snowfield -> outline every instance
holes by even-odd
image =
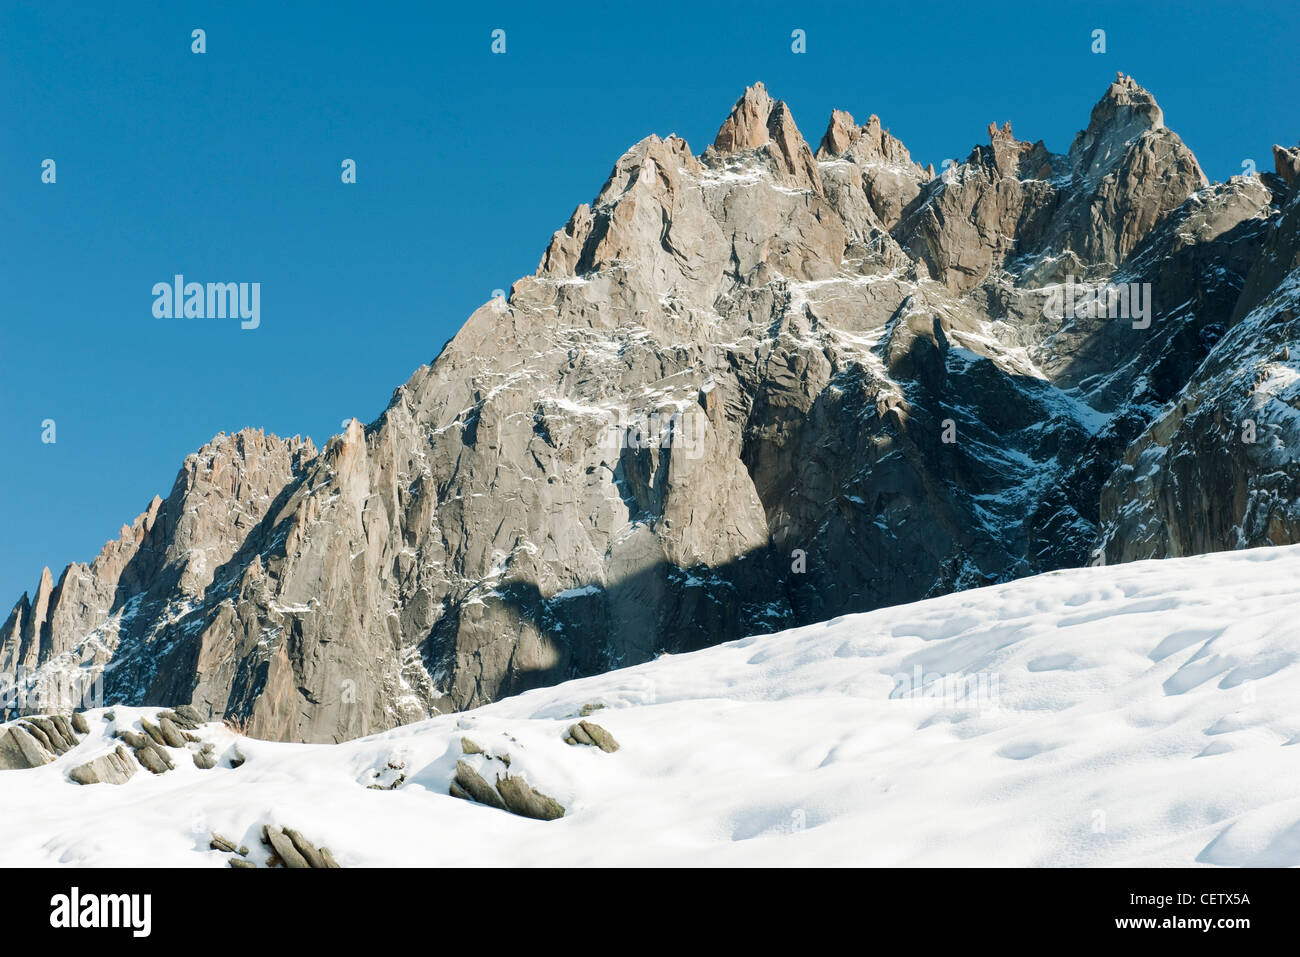
[[[112,748],[103,709],[88,713],[92,734],[50,766],[0,773],[0,865],[226,866],[227,856],[207,848],[213,830],[250,847],[252,860],[266,861],[259,837],[263,823],[294,827],[348,866],[477,865],[1300,865],[1300,633],[1297,629],[1300,545],[1060,572],[736,642],[546,689],[340,745],[293,745],[244,739],[217,724],[200,732],[227,758],[235,746],[248,758],[241,767],[200,770],[179,749],[171,752],[177,770],[156,777],[141,769],[125,786],[72,784],[67,771]],[[511,761],[510,771],[565,805],[565,818],[544,823],[454,798],[447,793],[458,758],[480,767],[490,782],[496,762],[462,755],[462,736]],[[583,704],[606,705],[589,716],[622,744],[613,754],[562,741]],[[115,708],[117,728],[133,726],[156,709]],[[368,790],[400,774],[407,777],[395,790]]]

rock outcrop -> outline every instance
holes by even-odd
[[[1292,359],[1300,259],[1295,149],[1275,149],[1275,172],[1211,185],[1148,91],[1121,73],[1064,154],[995,123],[963,162],[923,169],[873,115],[863,126],[836,110],[814,155],[786,106],[757,84],[743,94],[702,156],[677,137],[648,136],[617,160],[605,185],[553,235],[536,272],[477,310],[431,363],[416,370],[372,424],[352,423],[323,447],[248,431],[215,439],[186,462],[170,495],[154,500],[93,563],[43,575],[0,628],[0,667],[34,690],[100,679],[108,702],[194,708],[192,722],[230,716],[255,737],[336,742],[653,656],[1062,567],[1298,540],[1300,476],[1291,451],[1300,358]],[[171,716],[126,741],[156,774],[188,727]],[[38,734],[0,739],[3,761],[42,761]],[[460,796],[507,805],[496,785],[457,774]],[[510,783],[517,804],[530,805],[523,784]],[[1256,441],[1237,440],[1251,420]]]
[[[565,809],[559,802],[530,785],[523,775],[508,773],[512,763],[509,754],[491,755],[469,738],[461,738],[462,753],[468,756],[480,755],[483,759],[479,768],[463,759],[457,761],[454,774],[447,791],[452,796],[525,817],[540,820],[554,820],[564,816]],[[495,784],[490,784],[480,771],[490,769],[494,772]]]
[[[267,865],[268,867],[279,866],[289,869],[332,869],[340,867],[327,847],[318,848],[292,828],[263,825],[263,844],[271,849],[272,853]]]
[[[566,733],[565,742],[571,745],[583,745],[595,747],[607,753],[612,753],[619,750],[619,745],[612,735],[602,727],[592,722],[583,720],[571,726]]]
[[[12,725],[0,730],[0,770],[13,770],[28,769],[45,765],[54,760],[55,756],[23,725]]]
[[[138,766],[136,762],[121,744],[114,751],[73,768],[69,773],[69,778],[76,783],[84,785],[100,783],[118,785],[126,783],[136,772]]]

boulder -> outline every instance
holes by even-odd
[[[309,869],[311,866],[307,859],[299,852],[292,841],[280,828],[265,824],[263,831],[264,840],[274,851],[282,866],[291,869]]]
[[[167,746],[178,748],[184,747],[186,743],[186,739],[173,721],[165,716],[160,716],[159,725],[159,730]]]
[[[566,743],[597,747],[607,753],[613,753],[619,749],[619,745],[612,735],[601,726],[584,720],[570,727],[567,732]]]
[[[554,820],[564,816],[565,810],[557,801],[531,787],[522,775],[507,775],[497,779],[496,788],[504,800],[508,810],[520,816],[541,820]]]
[[[127,729],[123,729],[116,732],[116,737],[127,743],[127,745],[137,750],[143,748],[149,747],[153,745],[152,739],[142,734]]]
[[[23,725],[13,725],[0,730],[0,770],[26,769],[40,766],[48,763],[54,759],[54,755],[33,735]]]
[[[49,720],[67,744],[69,749],[76,746],[79,742],[79,737],[74,728],[69,715],[56,714],[50,716]]]
[[[88,734],[90,730],[88,722],[84,714],[80,712],[73,712],[70,717],[70,722],[74,731],[82,735]]]
[[[137,760],[140,764],[155,774],[161,774],[173,769],[174,765],[164,749],[149,741],[142,747],[136,748],[134,752]]]
[[[207,720],[193,706],[186,704],[176,706],[171,713],[178,719],[176,723],[181,724],[181,720],[187,722],[194,727],[187,728],[192,731]],[[182,723],[181,727],[186,727]]]
[[[319,850],[302,836],[301,833],[291,828],[285,827],[282,832],[289,838],[295,849],[299,852],[312,868],[325,869],[328,865]]]
[[[163,719],[170,721],[179,729],[189,731],[196,730],[203,722],[196,710],[186,704],[170,710],[158,712],[160,726]]]
[[[273,866],[276,861],[285,867],[299,869],[307,868],[322,869],[339,868],[338,863],[327,848],[318,848],[305,838],[300,832],[288,827],[280,828],[266,824],[263,829],[263,843],[272,848],[274,855],[268,866]],[[247,849],[243,848],[240,853],[247,853]]]
[[[142,717],[141,720],[141,725],[145,733],[160,747],[166,747],[168,743],[160,727],[154,724],[147,719]]]
[[[466,791],[453,779],[449,785],[449,794],[454,797],[468,801],[473,802],[474,798]]]
[[[73,768],[69,773],[69,778],[77,784],[86,785],[98,783],[116,785],[124,784],[136,773],[137,763],[120,743],[114,751]]]
[[[457,761],[456,773],[452,783],[453,790],[449,788],[450,793],[457,797],[465,797],[478,803],[506,811],[508,807],[494,789],[470,765],[463,761]]]
[[[21,724],[50,751],[57,755],[61,755],[75,746],[77,742],[75,736],[70,740],[65,735],[60,725],[51,718],[46,716],[32,716]]]

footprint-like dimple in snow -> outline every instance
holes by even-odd
[[[1233,733],[1247,729],[1251,725],[1239,714],[1231,714],[1219,717],[1212,725],[1204,730],[1203,734],[1210,736]]]
[[[1176,672],[1165,681],[1162,687],[1165,695],[1176,695],[1183,694],[1200,685],[1232,666],[1236,663],[1217,654],[1206,658],[1189,662],[1180,667]]]
[[[1172,633],[1165,637],[1148,655],[1151,661],[1158,662],[1177,652],[1198,642],[1208,641],[1220,635],[1224,629],[1184,629]]]
[[[1095,609],[1090,612],[1061,619],[1057,624],[1058,628],[1063,628],[1109,618],[1126,615],[1149,614],[1173,610],[1180,607],[1180,599],[1173,597],[1140,600],[1117,608],[1110,606]]]
[[[900,623],[893,628],[893,637],[918,637],[928,641],[956,636],[975,627],[981,623],[981,619],[968,615],[958,615],[948,618],[943,618],[927,621],[912,621]]]
[[[1230,689],[1248,681],[1258,680],[1269,676],[1292,664],[1296,659],[1296,655],[1283,653],[1267,657],[1263,660],[1253,662],[1235,667],[1222,679],[1219,685],[1220,689]]]
[[[834,653],[834,657],[839,658],[866,657],[873,657],[881,654],[881,646],[879,641],[873,638],[858,636],[845,641],[838,646]]]
[[[998,756],[1014,760],[1025,760],[1056,749],[1060,745],[1036,741],[1027,741],[1005,745],[996,752]]]
[[[818,825],[820,821],[813,815],[811,821],[808,811],[800,807],[761,804],[738,810],[733,817],[731,840],[737,842],[762,837],[776,837],[795,834]]]
[[[1215,741],[1208,745],[1194,757],[1198,758],[1224,754],[1237,750],[1237,746],[1231,740],[1223,739]]]
[[[1070,667],[1078,660],[1075,655],[1067,653],[1046,655],[1030,660],[1026,666],[1029,672],[1039,672],[1059,670],[1074,670]]]
[[[1294,802],[1288,802],[1290,807],[1268,807],[1249,812],[1231,823],[1203,848],[1195,860],[1200,863],[1228,866],[1289,867],[1300,865],[1300,819],[1294,815]]]
[[[923,719],[917,726],[918,731],[941,725],[958,725],[977,716],[977,712],[957,709],[941,709]]]

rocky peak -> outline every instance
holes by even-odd
[[[56,585],[48,568],[42,573],[35,602],[29,603],[24,595],[0,634],[0,673],[33,668],[37,662],[68,653],[85,654],[87,662],[104,658],[129,631],[126,603],[151,599],[164,608],[201,598],[217,572],[256,524],[267,514],[281,491],[317,454],[309,438],[280,439],[261,430],[245,429],[230,435],[221,433],[186,458],[166,499],[156,494],[142,513],[121,528],[119,538],[106,544],[90,565],[74,562],[65,568]],[[113,630],[105,631],[106,623],[116,615],[125,616]]]
[[[787,104],[780,100],[773,100],[762,83],[758,82],[745,90],[720,128],[708,155],[719,158],[750,151],[758,151],[770,159],[778,173],[789,182],[820,193],[822,187],[817,165],[810,148],[799,131]]]
[[[872,113],[864,126],[857,126],[851,113],[841,110],[834,110],[816,156],[824,160],[850,155],[861,163],[873,161],[913,168],[919,171],[923,168],[913,162],[909,152],[902,142],[883,127],[878,116]]]
[[[226,479],[233,478],[235,474],[257,469],[262,461],[268,456],[283,454],[293,459],[298,466],[316,456],[317,451],[309,436],[306,440],[297,435],[284,440],[261,429],[245,428],[230,434],[221,432],[185,460],[185,471],[191,478],[202,477],[209,481],[220,482]]]
[[[599,193],[593,205],[598,206],[615,202],[631,190],[639,188],[644,191],[659,192],[670,200],[680,187],[681,172],[698,173],[701,165],[683,138],[671,135],[663,139],[653,134],[640,141],[620,157]]]
[[[1085,132],[1100,134],[1108,128],[1127,126],[1132,123],[1137,123],[1149,129],[1163,128],[1163,113],[1152,94],[1137,83],[1132,76],[1118,72],[1117,77],[1091,111],[1089,126]]]
[[[904,210],[920,192],[923,183],[933,178],[933,168],[926,169],[913,162],[905,146],[882,127],[878,116],[872,114],[865,125],[859,126],[848,111],[834,110],[817,154],[825,195],[847,226],[855,243],[893,247],[881,234],[886,233],[896,225]]]
[[[1133,495],[1099,491],[1125,462],[1147,462],[1131,445],[1231,336],[1243,288],[1264,306],[1221,368],[1243,364],[1248,385],[1291,335],[1299,208],[1278,209],[1273,192],[1297,159],[1284,150],[1281,173],[1197,193],[1204,175],[1145,91],[1123,76],[1107,91],[1068,159],[995,124],[970,161],[936,181],[878,121],[834,112],[815,161],[785,105],[757,84],[746,91],[701,159],[677,137],[646,136],[617,160],[600,190],[551,240],[537,272],[476,311],[431,363],[417,370],[374,423],[351,421],[324,449],[251,430],[219,436],[187,459],[170,494],[148,508],[91,566],[75,565],[19,601],[0,635],[0,665],[37,662],[61,674],[102,672],[110,702],[193,705],[206,715],[243,715],[258,736],[335,741],[690,648],[1088,561],[1107,513],[1122,518]],[[1300,539],[1299,464],[1275,462],[1245,524],[1234,487],[1169,511],[1170,538],[1216,548]],[[1043,299],[1058,270],[1104,280],[1122,267],[1125,281],[1152,285],[1147,328],[1108,318],[1047,316]],[[1225,446],[1194,456],[1211,473],[1242,477]],[[1131,554],[1150,540],[1123,520],[1110,533]],[[1289,440],[1253,446],[1259,456],[1300,446]],[[1278,403],[1273,428],[1290,430],[1290,404]],[[1294,377],[1278,367],[1271,389],[1291,389]],[[808,575],[791,571],[792,549],[806,556]],[[1151,492],[1149,513],[1174,499]],[[1206,421],[1187,437],[1217,435]]]
[[[1288,187],[1293,186],[1300,177],[1300,146],[1289,148],[1274,144],[1273,150],[1275,173]]]
[[[724,154],[759,148],[768,143],[770,138],[768,123],[776,102],[768,93],[763,83],[759,81],[748,87],[734,105],[730,114],[719,129],[713,144],[714,149]]]
[[[1130,76],[1120,73],[1093,108],[1088,126],[1077,134],[1069,150],[1070,162],[1076,176],[1093,185],[1125,162],[1137,141],[1147,139],[1167,145],[1152,152],[1152,160],[1165,167],[1171,167],[1171,175],[1182,175],[1181,167],[1189,165],[1194,168],[1188,170],[1198,182],[1198,188],[1208,183],[1191,153],[1177,136],[1165,127],[1162,111],[1154,97]],[[1165,173],[1163,169],[1156,172],[1157,177]]]
[[[687,250],[673,248],[676,235],[718,229],[705,211],[699,191],[688,188],[705,169],[684,140],[674,135],[663,139],[652,134],[621,155],[593,203],[579,205],[563,228],[554,233],[534,276],[548,281],[584,277],[608,267],[642,267],[650,272],[664,292],[713,280],[711,272],[692,269]]]
[[[981,165],[1000,176],[1027,179],[1049,179],[1053,173],[1051,157],[1042,140],[1033,143],[1018,140],[1013,134],[1011,124],[1008,120],[1001,128],[995,123],[990,123],[987,129],[990,143],[987,147],[977,146],[966,162]]]
[[[842,156],[861,138],[861,129],[857,126],[851,113],[837,109],[832,111],[826,132],[824,134],[816,155],[818,159],[827,159]]]

